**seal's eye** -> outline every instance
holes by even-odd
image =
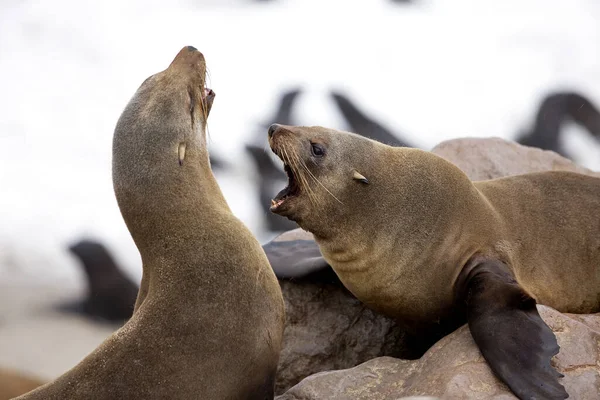
[[[311,151],[313,156],[318,157],[322,157],[325,153],[325,149],[319,144],[315,143],[311,143]]]

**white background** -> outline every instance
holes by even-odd
[[[496,136],[510,138],[530,125],[539,101],[550,91],[562,89],[577,90],[600,105],[600,3],[595,0],[424,0],[413,6],[397,6],[391,2],[355,0],[206,1],[105,0],[100,2],[67,0],[43,1],[4,0],[0,5],[0,278],[5,281],[80,285],[81,274],[63,247],[83,234],[103,240],[114,250],[123,266],[137,279],[141,274],[140,259],[118,211],[111,184],[111,144],[114,125],[126,103],[146,77],[166,68],[181,47],[192,44],[205,54],[210,72],[209,86],[218,94],[209,120],[211,149],[236,164],[235,171],[217,176],[232,209],[264,242],[268,237],[262,229],[254,175],[242,145],[272,113],[281,92],[300,85],[305,90],[293,115],[300,123],[346,128],[327,93],[332,89],[342,90],[370,115],[426,150],[442,140],[467,136]],[[586,166],[600,170],[600,146],[570,126],[567,147]]]

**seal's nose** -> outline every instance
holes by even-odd
[[[198,51],[197,48],[196,48],[193,46],[187,46],[188,51],[192,52],[194,51]]]
[[[272,138],[273,135],[277,130],[280,126],[279,124],[273,124],[269,127],[268,132],[269,138]]]

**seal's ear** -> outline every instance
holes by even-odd
[[[520,287],[506,264],[497,260],[471,260],[465,267],[459,276],[456,285],[456,296],[462,307],[466,306],[468,323],[472,335],[482,354],[495,374],[521,399],[564,399],[569,396],[557,379],[563,376],[550,365],[551,358],[558,353],[559,347],[552,331],[541,318],[536,307],[536,301]]]
[[[359,171],[354,170],[353,173],[353,179],[358,180],[366,184],[370,183],[369,182],[368,179],[358,172]]]
[[[182,166],[185,157],[186,147],[186,143],[184,142],[180,142],[178,148],[178,153],[179,165]]]
[[[302,240],[276,241],[274,240],[264,245],[263,248],[271,265],[277,277],[281,279],[300,278],[311,274],[322,269],[331,268],[322,256],[317,243],[313,240]]]

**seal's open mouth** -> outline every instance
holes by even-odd
[[[213,90],[209,88],[205,88],[202,96],[203,98],[203,99],[207,100],[211,98],[214,98],[215,94]]]
[[[212,89],[208,88],[204,88],[204,89],[201,96],[202,96],[202,100],[205,105],[206,113],[206,114],[210,113],[215,96],[215,92]]]
[[[272,199],[271,204],[270,211],[274,212],[280,208],[287,200],[300,194],[300,187],[297,182],[297,180],[290,166],[284,163],[284,170],[288,177],[288,184],[283,190],[278,193],[274,199]]]

